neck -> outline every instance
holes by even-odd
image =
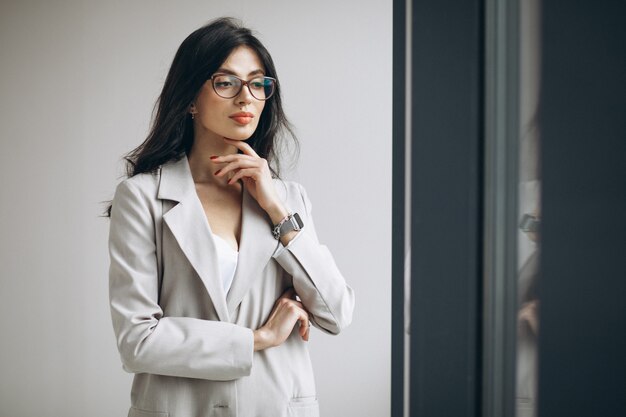
[[[188,156],[189,165],[193,179],[195,183],[209,183],[226,186],[227,182],[231,175],[227,175],[223,177],[215,177],[214,172],[227,165],[224,163],[214,163],[209,157],[213,155],[221,156],[229,154],[236,154],[238,150],[235,146],[227,144],[223,141],[222,137],[211,132],[204,135],[195,135],[193,144]]]

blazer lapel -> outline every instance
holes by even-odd
[[[217,251],[205,213],[197,194],[186,155],[181,160],[164,164],[161,168],[161,175],[158,198],[169,200],[178,201],[179,203],[163,215],[163,220],[167,224],[183,252],[201,279],[212,301],[220,321],[229,321],[229,315],[226,307],[225,296],[219,272]]]
[[[238,262],[232,285],[227,296],[227,303],[229,314],[233,317],[236,309],[242,301],[244,297],[256,280],[262,279],[262,272],[278,245],[278,241],[273,238],[271,230],[271,219],[244,187],[242,202],[242,220]]]

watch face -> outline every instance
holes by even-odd
[[[287,233],[292,230],[297,230],[295,231],[301,230],[302,226],[303,228],[303,223],[300,217],[297,213],[294,213],[280,228],[280,234],[281,236]]]
[[[539,227],[539,219],[535,216],[528,214],[524,214],[519,224],[519,228],[523,231],[527,233],[530,232],[537,232]]]

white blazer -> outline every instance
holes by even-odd
[[[276,300],[288,287],[293,286],[317,328],[331,334],[337,334],[351,322],[354,303],[354,292],[346,283],[327,247],[319,243],[311,215],[311,203],[304,188],[297,182],[274,180],[277,191],[288,209],[299,213],[304,223],[297,239],[291,241],[283,251],[275,251],[281,244],[271,236],[271,219],[247,191],[243,191],[240,255],[232,286],[226,297],[220,280],[215,243],[204,211],[196,192],[187,157],[164,164],[154,174],[144,173],[125,180],[117,186],[112,204],[109,241],[110,265],[110,305],[114,331],[124,370],[134,373],[129,417],[319,417],[314,377],[307,346],[295,330],[282,345],[253,353],[253,330],[261,327],[269,316]]]

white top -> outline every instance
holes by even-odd
[[[231,245],[221,237],[214,233],[212,233],[216,246],[219,265],[219,269],[224,290],[224,294],[227,294],[232,284],[237,266],[239,252],[233,249]],[[290,246],[300,236],[301,232],[298,232],[285,247],[279,240],[276,250],[272,256],[274,257],[278,256],[281,252]]]
[[[218,235],[212,233],[215,240],[219,265],[219,269],[224,290],[224,294],[227,294],[231,286],[237,265],[239,252],[233,249],[231,245]]]

